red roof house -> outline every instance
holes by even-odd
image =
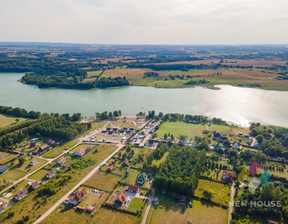
[[[79,150],[75,152],[76,157],[77,156],[81,156],[81,157],[85,155],[86,150],[84,148],[80,148]]]
[[[108,172],[113,172],[111,171],[115,168],[113,167],[115,166],[111,165],[105,170]]]
[[[65,157],[62,157],[58,159],[57,163],[61,165],[62,164],[65,162],[66,162],[66,161]]]
[[[75,192],[72,193],[69,197],[69,203],[75,205],[77,204],[84,199],[87,194],[86,190],[84,189],[80,189],[82,190],[79,190]]]
[[[114,205],[118,206],[122,206],[125,201],[127,197],[128,196],[124,193],[122,192],[120,193],[119,193],[115,199],[114,204]]]
[[[127,186],[125,191],[131,192],[135,192],[135,193],[139,191],[139,187],[133,185],[129,185]]]

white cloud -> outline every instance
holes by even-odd
[[[284,0],[273,1],[269,0],[197,0],[48,0],[0,0],[0,41],[48,41],[93,43],[156,44],[194,44],[269,43],[286,43],[288,38],[288,18],[287,14],[288,8],[288,1]]]

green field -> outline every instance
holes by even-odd
[[[16,124],[21,122],[27,120],[26,118],[20,118],[8,115],[6,115],[0,114],[0,128],[7,127],[7,126]],[[17,123],[16,119],[20,120]]]
[[[164,136],[166,132],[167,134],[169,133],[175,137],[178,138],[181,136],[187,136],[191,138],[193,138],[196,136],[203,136],[203,131],[206,130],[206,125],[198,124],[194,124],[182,122],[164,122],[161,126],[159,130],[156,132],[158,136]]]
[[[228,205],[230,198],[230,191],[229,187],[217,182],[211,181],[209,180],[199,179],[198,186],[196,190],[194,195],[197,197],[202,198],[206,198],[203,196],[203,192],[204,190],[211,191],[213,194],[213,196],[211,200],[212,201],[219,204]]]
[[[76,143],[72,141],[71,141],[69,142],[68,142],[63,145],[56,146],[56,147],[52,149],[48,152],[43,155],[44,158],[54,158],[60,155],[64,152],[69,149],[75,145],[76,145]]]
[[[111,192],[114,188],[115,186],[121,178],[120,176],[98,171],[89,179],[83,184],[86,185],[87,185],[95,188],[101,190]]]
[[[175,137],[178,138],[181,136],[187,136],[192,139],[196,136],[200,136],[198,137],[204,136],[203,131],[205,130],[209,131],[213,133],[214,131],[219,132],[222,134],[227,134],[225,135],[232,134],[238,134],[238,132],[242,132],[245,134],[249,133],[249,129],[241,128],[232,126],[218,125],[212,124],[209,128],[208,125],[199,124],[195,124],[182,122],[164,122],[161,126],[159,130],[156,132],[158,136],[162,136],[162,137],[166,134],[164,133],[169,133]]]
[[[45,176],[50,170],[44,168],[40,170],[35,173],[28,178],[34,180],[41,182],[39,181],[42,181],[43,180]]]
[[[0,183],[4,184],[4,183],[18,180],[19,178],[24,177],[26,173],[24,171],[18,170],[8,170],[8,171],[2,174],[0,174]]]
[[[0,163],[1,165],[5,164],[18,157],[18,155],[16,154],[14,154],[6,152],[0,152]]]
[[[160,203],[157,209],[151,208],[146,223],[157,224],[170,224],[187,223],[188,221],[192,221],[192,223],[201,224],[227,224],[227,210],[223,209],[220,207],[214,206],[210,203],[202,201],[193,200],[193,208],[191,208],[179,205],[179,200],[176,200],[168,196],[157,195]]]

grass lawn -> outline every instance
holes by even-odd
[[[92,186],[96,188],[97,189],[110,192],[114,189],[115,186],[121,178],[120,176],[111,174],[107,174],[104,172],[98,171],[89,179],[83,184],[85,185]]]
[[[175,137],[178,138],[181,136],[188,136],[189,138],[193,138],[196,136],[203,136],[203,130],[206,130],[206,125],[196,124],[187,123],[183,122],[164,122],[161,126],[159,130],[156,132],[158,136],[164,136],[166,132],[167,134],[169,133]]]
[[[195,192],[195,196],[199,197],[200,198],[204,198],[203,193],[204,190],[211,191],[212,191],[213,195],[211,201],[221,204],[228,205],[230,199],[229,192],[230,194],[230,190],[229,187],[217,182],[201,179],[199,179],[198,186]]]
[[[0,215],[0,223],[5,221],[5,224],[15,223],[23,216],[29,215],[30,217],[29,222],[33,222],[42,214],[46,211],[54,204],[78,182],[88,174],[94,168],[114,151],[116,147],[108,145],[104,147],[98,147],[98,153],[93,154],[95,162],[94,164],[82,169],[73,169],[65,173],[65,176],[71,175],[71,180],[63,182],[62,186],[58,188],[56,193],[48,198],[46,202],[43,201],[43,198],[38,198],[36,197],[41,187],[34,191],[33,191],[26,197],[19,202],[7,209],[7,211],[14,211],[15,215],[7,220],[7,212]],[[49,180],[55,186],[60,180],[62,184],[63,179],[60,177],[59,179],[53,178]],[[69,222],[77,220],[69,217]],[[82,223],[79,219],[76,223]],[[59,171],[60,176],[62,176],[61,172]],[[92,218],[88,214],[88,218]]]
[[[157,224],[170,224],[187,223],[188,221],[192,221],[192,223],[201,224],[226,224],[227,220],[227,210],[221,208],[216,206],[214,206],[209,203],[196,200],[193,201],[193,208],[187,208],[178,204],[178,200],[176,200],[168,196],[158,195],[159,201],[160,203],[156,210],[152,206],[146,223]]]
[[[15,160],[15,164],[10,168],[13,169],[23,171],[27,173],[29,173],[35,170],[46,163],[47,163],[47,161],[43,159],[34,157],[30,157],[26,156],[25,158],[26,160],[23,165],[19,166],[19,161],[17,160]],[[33,161],[36,160],[37,162],[38,163],[32,166],[28,165],[31,164],[29,163]]]
[[[125,177],[120,181],[126,183],[130,185],[138,185],[136,181],[137,179],[137,178],[141,172],[142,171],[140,171],[133,169],[129,168],[131,169],[128,169],[129,174],[128,175],[125,179]]]
[[[28,119],[15,117],[13,116],[0,114],[0,128],[7,127],[7,126],[16,124],[26,120]],[[19,119],[18,123],[17,121],[16,123],[16,119]]]
[[[76,213],[74,209],[71,209],[66,212],[59,212],[55,210],[54,212],[43,221],[40,223],[46,224],[55,223],[68,224],[93,223],[106,224],[132,224],[139,223],[139,219],[137,216],[131,215],[121,212],[105,208],[100,208],[100,209],[95,215],[91,215],[81,212],[77,212]]]
[[[109,194],[105,192],[99,192],[95,193],[91,191],[94,189],[86,187],[85,188],[85,189],[88,193],[86,197],[79,203],[79,206],[84,207],[93,206],[95,208],[95,212],[99,210],[101,206],[107,198]],[[81,190],[84,187],[80,187]]]
[[[35,173],[28,178],[34,180],[41,182],[44,178],[45,176],[50,170],[44,168],[40,170]]]
[[[132,128],[137,129],[137,128],[132,122],[126,121],[128,122],[118,121],[113,121],[107,126],[110,127],[116,127],[121,128],[121,129],[125,127],[128,128]]]
[[[5,183],[11,181],[15,181],[24,176],[25,176],[26,173],[24,171],[15,169],[13,170],[9,170],[6,172],[2,174],[0,174],[0,183],[4,184]]]
[[[145,206],[145,200],[138,198],[133,198],[129,204],[127,211],[128,210],[132,212],[142,211]]]
[[[94,130],[95,129],[101,128],[108,122],[106,121],[101,121],[99,122],[92,122],[91,125],[92,123],[92,128],[90,128]]]
[[[1,165],[5,164],[14,159],[18,157],[18,155],[16,154],[14,154],[6,152],[0,152],[0,163]]]
[[[64,152],[64,151],[69,149],[75,145],[76,145],[76,143],[72,141],[68,142],[63,145],[56,146],[56,147],[52,149],[48,152],[43,155],[44,158],[54,158],[58,156]]]

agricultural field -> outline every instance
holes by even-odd
[[[192,223],[203,224],[224,224],[227,222],[228,214],[227,210],[220,207],[214,206],[210,203],[205,201],[193,200],[193,208],[181,206],[178,202],[180,200],[174,200],[176,199],[169,197],[171,196],[158,195],[160,205],[156,209],[151,207],[146,223],[156,224],[173,223],[187,223],[188,221],[192,221]]]
[[[90,186],[95,188],[101,190],[108,192],[111,192],[119,181],[121,180],[121,177],[117,175],[107,173],[99,171],[97,171],[93,176],[84,183],[84,185]]]
[[[199,179],[198,186],[196,190],[194,195],[197,197],[202,198],[206,198],[203,196],[203,192],[204,190],[211,191],[213,195],[213,196],[211,200],[212,201],[219,204],[228,205],[230,198],[230,191],[229,187],[224,185],[224,184],[208,180],[203,179]]]
[[[16,154],[5,152],[0,152],[0,163],[1,165],[5,164],[18,157],[18,155]]]
[[[4,115],[0,114],[0,129],[4,127],[10,126],[21,122],[27,120],[26,118],[20,118],[8,115]],[[17,122],[16,120],[17,118]]]

